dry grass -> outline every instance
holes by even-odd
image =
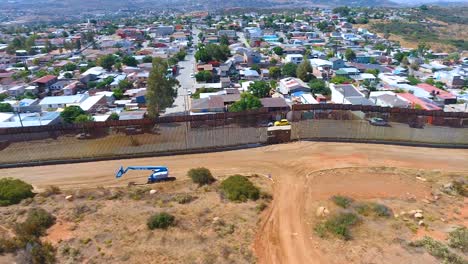
[[[46,238],[57,247],[57,258],[59,263],[154,263],[254,263],[255,259],[251,249],[259,216],[259,206],[263,207],[269,200],[267,196],[256,202],[232,203],[222,198],[218,191],[217,183],[207,188],[199,188],[189,181],[167,184],[121,188],[111,188],[81,189],[73,191],[64,191],[62,195],[49,191],[46,196],[38,196],[28,205],[22,205],[0,208],[0,222],[5,223],[5,228],[13,227],[15,222],[24,218],[21,212],[39,204],[57,216],[57,225],[50,229]],[[175,216],[175,225],[165,230],[148,230],[146,223],[149,216],[160,212],[167,212]],[[271,192],[269,181],[262,177],[249,177],[252,181],[264,191]],[[75,199],[70,203],[63,198],[71,193]],[[150,188],[158,189],[157,194],[149,195]],[[7,259],[0,256],[0,262]]]

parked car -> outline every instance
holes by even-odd
[[[193,73],[191,73],[190,76],[190,78],[195,78],[195,74]]]
[[[389,126],[388,122],[385,120],[381,118],[374,117],[374,118],[369,119],[369,124],[375,126]]]
[[[282,119],[279,121],[274,122],[274,126],[285,126],[290,125],[289,121],[286,119]]]

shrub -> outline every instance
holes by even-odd
[[[47,229],[55,223],[55,217],[42,208],[32,208],[28,213],[27,219],[23,223],[16,225],[16,233],[21,237],[29,238],[30,237],[39,237],[43,235]]]
[[[388,217],[392,215],[392,210],[386,206],[385,205],[371,202],[367,203],[360,203],[358,204],[354,207],[357,213],[361,215],[368,216],[372,215],[380,217]]]
[[[252,182],[245,177],[240,175],[235,175],[228,178],[221,183],[221,188],[228,199],[232,201],[238,201],[243,202],[249,199],[253,200],[257,200],[260,196],[260,192],[258,188],[252,184]]]
[[[464,227],[459,227],[453,231],[449,233],[449,246],[453,248],[457,248],[461,250],[462,252],[467,253],[468,251],[468,228]]]
[[[18,247],[18,245],[14,239],[12,239],[0,238],[0,255],[6,253],[11,253],[16,251]]]
[[[342,196],[337,195],[332,197],[332,201],[337,205],[343,208],[347,208],[353,201],[351,198],[343,196]]]
[[[269,206],[265,203],[263,202],[259,204],[256,206],[256,208],[257,212],[261,212],[267,208]]]
[[[33,188],[30,184],[28,184],[23,181],[18,179],[8,178],[0,179],[0,206],[6,206],[19,203],[22,199],[33,197],[34,193],[32,192]]]
[[[196,168],[189,170],[187,174],[191,178],[193,182],[198,184],[200,186],[210,184],[215,181],[215,179],[212,175],[210,171],[206,168],[200,167],[201,168]]]
[[[461,181],[454,181],[453,184],[453,188],[457,194],[466,197],[468,197],[468,185]]]
[[[448,247],[442,243],[431,238],[426,236],[421,240],[412,242],[408,245],[416,247],[423,247],[433,256],[437,258],[442,260],[442,263],[461,264],[466,264],[466,261],[463,260],[463,258],[454,253],[450,251]]]
[[[174,225],[175,217],[167,213],[164,212],[162,213],[155,214],[148,219],[147,225],[150,230],[157,229],[165,229],[169,227]]]
[[[351,238],[349,227],[355,225],[358,221],[358,216],[353,213],[341,213],[334,216],[327,220],[323,223],[321,223],[314,228],[316,232],[320,237],[324,237],[327,232],[336,235],[342,239],[346,240],[350,240]]]
[[[46,197],[48,197],[52,195],[56,195],[61,193],[61,191],[59,187],[51,185],[52,186],[48,186],[45,190],[45,191],[41,193],[41,196]]]
[[[174,200],[180,204],[186,204],[191,202],[197,198],[195,197],[194,197],[189,194],[180,194],[176,196],[175,195]]]
[[[55,248],[49,243],[38,242],[33,245],[30,252],[31,256],[31,263],[36,264],[52,264],[56,262],[55,255]]]

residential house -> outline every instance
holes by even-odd
[[[374,105],[374,103],[365,97],[365,95],[357,89],[354,85],[350,84],[334,84],[330,84],[331,95],[331,99],[334,103],[341,104],[365,105]]]
[[[39,102],[39,104],[44,112],[49,109],[65,108],[68,105],[74,105],[79,104],[85,100],[90,96],[86,93],[87,94],[81,94],[66,96],[50,96],[46,97]]]
[[[279,97],[275,97],[277,98],[262,98],[260,99],[263,107],[267,109],[269,112],[278,111],[287,111],[291,109],[285,100],[286,99]]]
[[[50,90],[56,91],[60,91],[61,90],[65,87],[71,83],[73,82],[69,80],[61,80],[59,81],[58,81],[54,83],[50,86]]]
[[[410,103],[410,107],[413,108],[427,110],[440,110],[443,109],[435,104],[435,103],[428,99],[418,97],[410,93],[399,93],[398,96],[406,100]]]
[[[300,91],[305,92],[310,92],[310,88],[306,83],[301,80],[297,78],[290,77],[288,78],[280,79],[278,89],[281,94],[285,95],[293,93]]]
[[[370,93],[369,99],[374,102],[375,105],[386,107],[403,108],[408,108],[410,107],[410,103],[406,100],[399,97],[396,93],[389,91],[375,91]]]
[[[57,81],[57,77],[53,75],[47,75],[33,81],[33,83],[35,83],[37,85],[40,92],[49,91],[50,88],[52,84],[53,84]]]
[[[332,64],[332,68],[333,70],[337,70],[341,68],[345,68],[346,67],[345,62],[345,61],[339,58],[334,57],[329,60]]]
[[[428,97],[435,101],[440,102],[444,104],[456,104],[457,102],[457,97],[451,93],[443,90],[431,85],[425,83],[421,83],[416,85],[418,88],[422,89],[428,93]]]
[[[196,114],[217,113],[224,112],[225,110],[224,101],[221,95],[214,95],[214,96],[210,96],[206,98],[194,99],[192,99],[191,108],[191,115]]]
[[[299,54],[287,54],[284,59],[285,63],[289,63],[300,64],[303,60],[303,55]]]

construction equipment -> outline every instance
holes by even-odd
[[[130,166],[125,169],[122,165],[119,170],[118,170],[116,174],[116,178],[119,178],[123,176],[127,171],[132,170],[150,170],[154,172],[148,177],[148,179],[147,183],[151,183],[167,181],[173,181],[177,178],[173,177],[169,177],[169,172],[167,167],[161,166]]]

